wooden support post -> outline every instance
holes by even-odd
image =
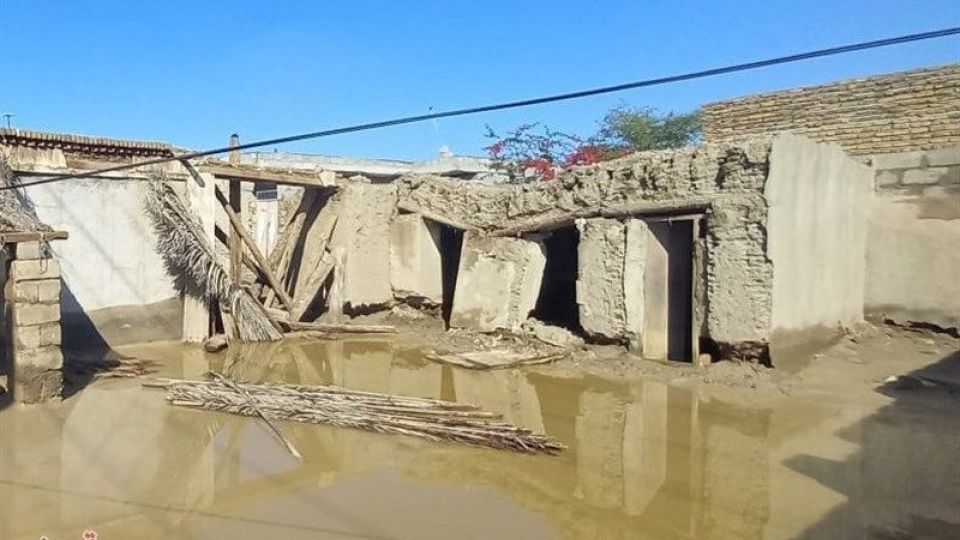
[[[235,236],[239,238],[241,242],[240,261],[243,261],[242,242],[246,244],[256,263],[259,267],[261,271],[267,279],[270,286],[276,292],[287,311],[292,311],[292,304],[291,300],[278,281],[269,266],[269,264],[243,226],[239,215],[235,213],[231,206],[219,187],[215,187],[215,194],[227,214],[232,226],[232,230],[231,239]]]
[[[232,227],[229,237],[229,255],[230,265],[229,272],[231,280],[234,284],[239,284],[241,279],[242,259],[242,252],[243,254],[241,235],[238,229]],[[229,184],[229,208],[240,218],[241,228],[242,222],[241,183],[236,181],[231,181]],[[231,150],[229,154],[229,162],[233,165],[239,165],[240,161],[240,154],[239,150]],[[238,147],[240,143],[238,134],[232,134],[229,140],[229,147],[234,148]]]
[[[201,232],[212,247],[215,242],[215,199],[214,194],[215,180],[212,174],[198,173],[186,182],[186,203],[190,211],[197,217],[201,227]],[[185,342],[199,343],[209,337],[210,331],[210,317],[209,304],[205,299],[184,294],[183,305],[183,315],[182,338]]]

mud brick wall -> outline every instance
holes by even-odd
[[[40,242],[26,242],[9,246],[13,256],[6,259],[6,283],[4,287],[4,313],[7,342],[5,349],[8,380],[11,384],[14,400],[26,403],[42,402],[60,396],[63,383],[60,317],[60,266],[56,259],[42,257]]]
[[[723,356],[766,362],[771,323],[773,267],[766,253],[767,204],[763,192],[768,172],[771,137],[760,137],[731,144],[726,142],[676,150],[638,153],[615,160],[564,171],[555,181],[515,186],[495,186],[452,180],[432,175],[409,175],[398,181],[399,205],[406,210],[436,216],[477,229],[494,231],[499,228],[536,222],[581,211],[602,212],[630,205],[710,207],[706,220],[707,264],[707,334],[720,348]]]
[[[960,64],[917,70],[753,96],[709,104],[703,108],[703,129],[706,142],[725,138],[788,131],[803,134],[817,141],[837,143],[852,155],[876,154],[935,149],[960,142]]]

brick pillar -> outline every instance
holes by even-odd
[[[60,316],[60,264],[56,259],[41,257],[40,242],[23,242],[15,245],[14,254],[9,264],[4,293],[9,324],[12,367],[13,400],[28,403],[45,401],[60,396],[63,385]]]

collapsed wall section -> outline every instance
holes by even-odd
[[[464,237],[450,321],[450,327],[469,328],[485,332],[501,329],[517,330],[535,307],[546,262],[543,245],[538,238],[499,238],[489,237],[467,232]]]
[[[405,214],[396,216],[390,227],[390,271],[393,293],[396,298],[413,303],[439,305],[443,302],[443,287],[442,264],[440,248],[441,240],[439,227],[435,224],[429,224],[418,214]]]
[[[636,271],[635,266],[643,264],[642,257],[631,264],[627,262],[628,238],[625,224],[617,219],[598,218],[594,219],[579,219],[576,223],[580,238],[578,249],[579,268],[577,283],[577,302],[579,306],[580,322],[586,334],[594,338],[609,339],[620,339],[633,332],[627,320],[637,316],[629,317],[627,299],[631,290],[642,291],[642,268],[638,280],[628,280],[628,273]],[[635,303],[631,303],[630,309],[635,308]]]
[[[494,236],[501,234],[522,237],[573,224],[578,219],[610,218],[623,219],[677,213],[705,212],[706,337],[715,342],[720,355],[766,362],[771,317],[773,268],[766,252],[767,208],[763,193],[768,170],[771,139],[765,137],[739,141],[728,141],[675,150],[638,153],[615,160],[563,171],[554,181],[522,185],[479,185],[427,175],[409,175],[398,181],[399,205],[407,211],[419,211]],[[625,306],[615,305],[606,321],[588,312],[584,329],[600,334],[611,332],[626,319]]]

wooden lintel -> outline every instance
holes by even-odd
[[[44,240],[45,241],[67,239],[69,235],[67,231],[26,231],[22,232],[6,232],[0,233],[0,245],[4,244],[13,243],[28,242]]]
[[[319,178],[314,175],[306,173],[283,172],[244,168],[219,165],[202,164],[198,167],[201,171],[213,174],[217,179],[226,181],[271,182],[278,184],[318,187],[323,186]]]
[[[506,227],[489,231],[489,236],[517,236],[528,233],[545,232],[574,225],[577,219],[604,218],[613,218],[670,219],[694,219],[702,217],[710,209],[710,201],[703,199],[686,200],[644,201],[608,207],[591,207],[578,209],[561,214],[525,221]]]

